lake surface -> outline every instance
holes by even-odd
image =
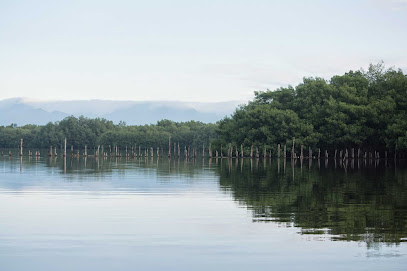
[[[2,156],[0,163],[0,270],[257,270],[403,270],[407,268],[407,162],[403,161],[350,160],[345,164],[332,160],[298,160],[294,162],[274,159],[188,159],[150,158],[146,159],[118,158],[54,158],[45,157],[37,158]]]

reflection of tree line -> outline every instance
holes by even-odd
[[[367,161],[350,161],[348,165],[330,160],[296,160],[292,164],[290,160],[260,159],[174,159],[151,157],[144,158],[110,157],[69,158],[57,157],[12,159],[13,163],[20,161],[20,171],[43,163],[48,167],[54,167],[67,174],[81,174],[108,173],[116,171],[120,174],[128,170],[139,168],[154,169],[157,175],[167,176],[172,174],[192,177],[206,170],[220,176],[220,184],[221,188],[232,192],[233,198],[253,211],[253,221],[264,222],[272,221],[290,226],[302,227],[302,233],[328,233],[341,240],[364,241],[370,243],[382,242],[399,244],[407,235],[407,169],[405,161],[397,164],[383,162],[379,164]]]
[[[224,189],[231,192],[236,201],[246,206],[253,211],[253,222],[267,222],[272,221],[290,226],[302,227],[302,234],[313,233],[325,233],[332,234],[334,240],[363,241],[369,244],[380,242],[398,244],[407,238],[407,172],[406,168],[390,165],[362,165],[360,169],[356,169],[335,167],[332,160],[325,168],[325,160],[318,161],[314,160],[314,165],[301,166],[299,160],[295,166],[289,161],[280,160],[280,164],[276,161],[271,162],[255,160],[239,160],[236,167],[236,161],[225,163],[218,170],[220,177],[220,186]]]
[[[32,169],[39,165],[51,168],[56,168],[62,173],[88,175],[98,173],[110,173],[114,171],[119,173],[123,173],[128,170],[139,168],[156,170],[157,175],[167,176],[170,174],[179,174],[192,177],[204,167],[208,164],[208,160],[204,160],[190,157],[188,158],[174,158],[170,159],[166,157],[97,157],[93,156],[89,157],[82,157],[78,156],[74,157],[69,156],[65,157],[61,156],[45,157],[3,157],[2,159],[10,160],[11,163],[19,163],[20,171]]]

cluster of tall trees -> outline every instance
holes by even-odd
[[[277,144],[290,145],[294,136],[297,148],[301,145],[317,150],[319,148],[331,152],[336,149],[353,148],[368,151],[407,151],[407,76],[400,70],[386,69],[382,63],[369,66],[368,70],[349,71],[343,75],[334,76],[328,81],[321,78],[304,78],[302,83],[295,87],[280,88],[274,91],[256,91],[254,99],[245,105],[241,105],[230,117],[226,117],[215,124],[209,124],[193,121],[179,123],[168,120],[163,120],[154,125],[134,126],[127,126],[122,122],[117,125],[105,119],[95,119],[68,117],[61,121],[43,126],[27,125],[19,128],[14,125],[0,128],[0,147],[17,147],[20,138],[24,138],[24,145],[30,147],[46,147],[61,145],[64,138],[68,137],[68,144],[78,148],[101,145],[116,145],[120,147],[139,145],[150,147],[168,148],[168,139],[170,135],[173,142],[177,142],[182,146],[201,147],[204,143],[207,147],[211,141],[214,149],[219,150],[222,145],[224,154],[230,144],[239,148],[242,143],[248,153],[250,146],[258,147],[261,151],[265,147],[275,153]]]
[[[0,127],[0,147],[7,148],[16,148],[19,144],[20,138],[24,138],[24,147],[47,148],[50,146],[60,147],[63,143],[66,136],[68,146],[73,145],[75,149],[82,148],[86,145],[93,147],[99,145],[124,147],[126,146],[131,147],[135,146],[168,148],[168,140],[171,135],[172,142],[176,142],[182,146],[200,147],[204,143],[207,147],[210,140],[216,138],[216,133],[217,125],[193,121],[185,122],[175,122],[168,120],[161,120],[154,125],[134,126],[127,126],[123,121],[116,125],[111,121],[97,118],[93,119],[82,117],[78,118],[71,116],[54,123],[49,123],[43,126],[27,125],[20,127],[13,125],[5,127]]]
[[[400,70],[386,69],[382,63],[375,65],[370,65],[368,70],[351,71],[341,76],[334,76],[328,81],[321,78],[304,78],[302,83],[295,87],[280,88],[274,91],[255,92],[255,98],[246,105],[242,105],[229,117],[225,118],[219,122],[218,139],[213,142],[218,146],[227,144],[251,146],[266,147],[275,150],[277,144],[285,144],[290,145],[294,136],[297,146],[302,144],[307,147],[326,149],[331,151],[335,149],[354,148],[382,151],[407,150],[407,76]]]

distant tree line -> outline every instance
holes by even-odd
[[[239,106],[232,115],[221,120],[216,124],[207,124],[195,121],[183,122],[175,122],[168,120],[162,120],[153,125],[127,126],[123,121],[116,125],[105,119],[91,119],[83,117],[68,117],[60,121],[42,126],[28,125],[20,127],[13,125],[0,127],[0,147],[18,147],[20,138],[24,138],[24,147],[38,147],[61,146],[65,136],[68,140],[68,146],[72,145],[76,148],[87,146],[107,145],[123,147],[138,146],[168,148],[168,137],[182,146],[201,147],[212,142],[212,151],[219,150],[222,145],[225,154],[229,144],[239,149],[242,143],[247,154],[251,146],[258,147],[261,151],[265,147],[276,155],[276,144],[287,144],[289,150],[294,136],[298,153],[299,146],[310,147],[315,151],[319,148],[331,152],[336,149],[353,148],[360,148],[366,151],[398,151],[406,153],[407,149],[407,76],[400,70],[386,69],[382,63],[374,65],[371,64],[367,70],[350,71],[340,76],[334,76],[328,81],[321,78],[304,78],[302,83],[296,86],[256,92],[254,99],[247,104]]]
[[[218,147],[231,143],[236,146],[242,144],[247,147],[254,145],[261,149],[265,146],[275,153],[277,144],[287,144],[289,149],[295,136],[296,152],[302,143],[305,148],[311,147],[314,151],[318,148],[329,150],[332,155],[335,149],[354,148],[359,148],[369,151],[397,150],[402,151],[407,151],[407,76],[400,70],[386,69],[382,63],[375,65],[370,65],[368,70],[351,71],[341,76],[334,76],[328,81],[321,78],[304,78],[302,83],[295,87],[280,88],[274,91],[255,92],[255,98],[246,105],[240,106],[231,116],[219,121],[218,138],[212,142]]]
[[[0,147],[7,148],[16,148],[20,143],[20,138],[24,138],[24,146],[28,148],[47,148],[50,146],[61,147],[66,136],[68,146],[73,145],[75,149],[83,149],[86,144],[89,147],[94,147],[98,145],[111,146],[117,146],[121,148],[138,146],[147,147],[158,147],[168,149],[168,142],[171,135],[171,143],[179,143],[180,147],[189,146],[198,148],[204,144],[208,146],[210,140],[217,137],[217,124],[207,124],[195,121],[181,122],[175,122],[168,120],[162,120],[153,125],[131,126],[127,126],[123,121],[116,125],[111,121],[99,118],[93,119],[87,118],[82,116],[78,118],[71,116],[58,122],[52,123],[51,122],[43,126],[27,125],[20,127],[13,125],[4,127],[0,126]]]

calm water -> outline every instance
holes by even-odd
[[[293,165],[289,160],[211,159],[188,160],[107,158],[67,159],[65,164],[63,158],[18,158],[0,157],[0,270],[253,270],[259,268],[266,270],[407,270],[407,162],[350,161],[345,165],[330,160],[296,161]]]

